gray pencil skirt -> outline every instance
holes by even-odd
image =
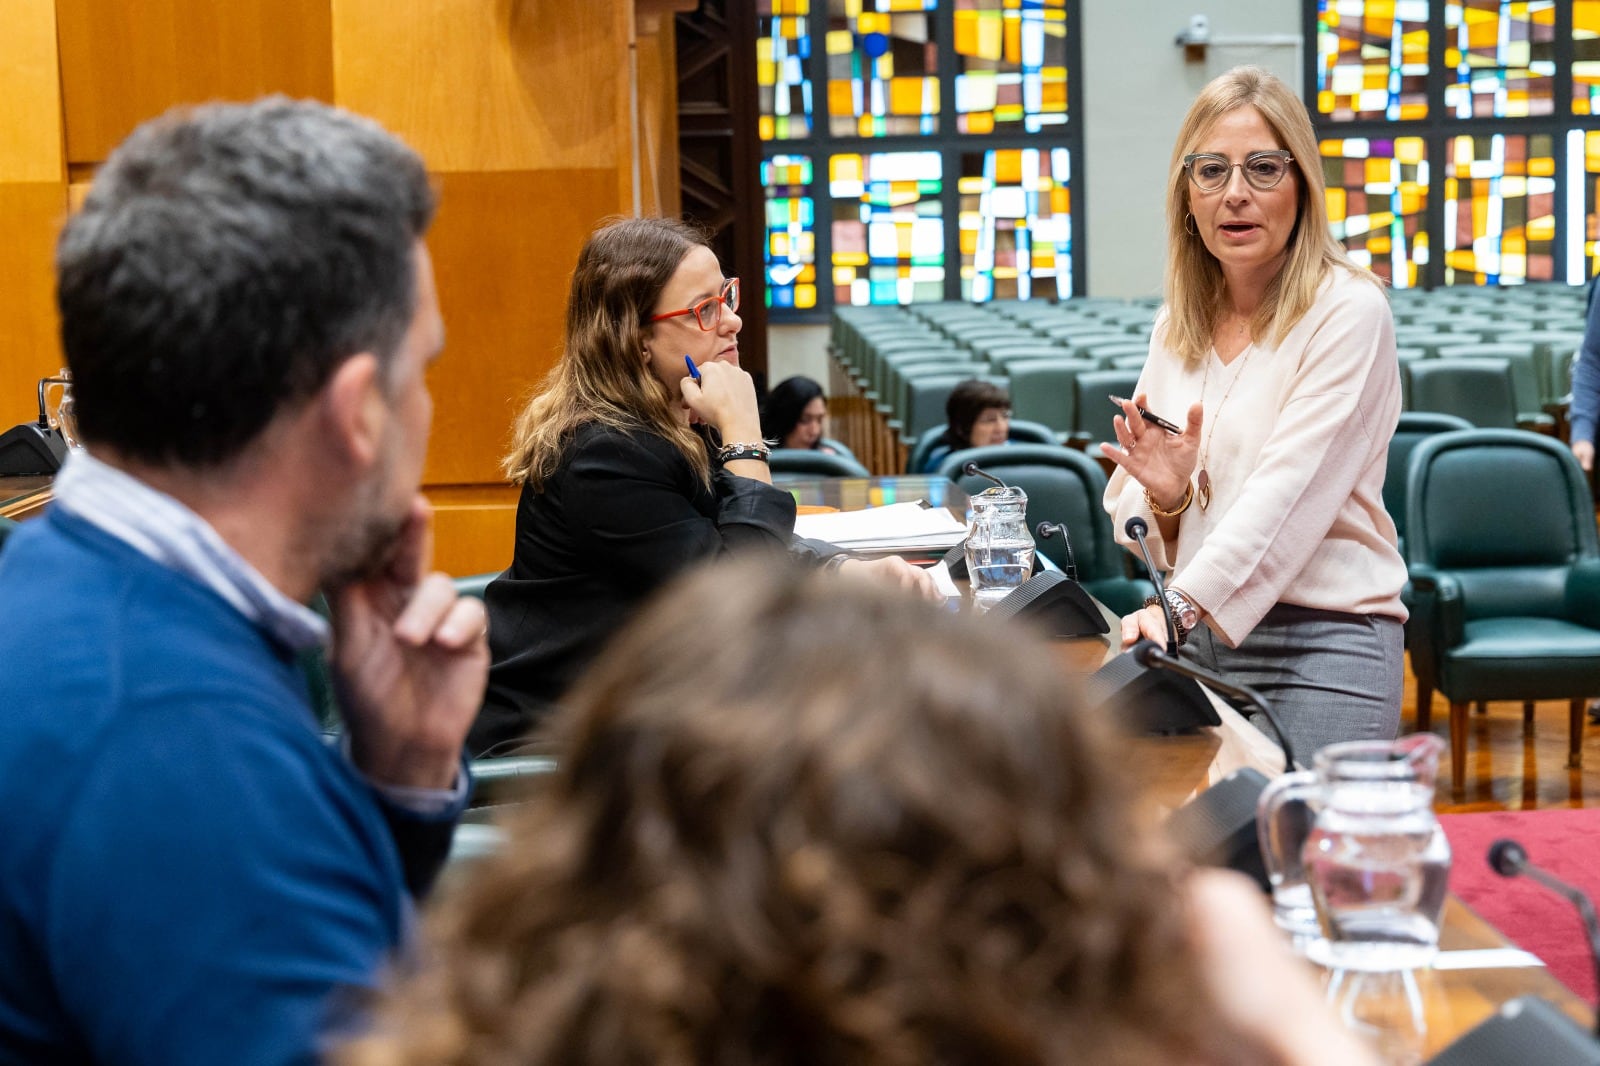
[[[1204,625],[1197,627],[1184,651],[1187,657],[1237,683],[1255,688],[1276,712],[1301,764],[1310,767],[1313,753],[1331,742],[1370,739],[1393,739],[1398,732],[1403,691],[1403,625],[1393,617],[1336,612],[1280,603],[1271,609],[1238,648],[1229,648]],[[1257,726],[1272,735],[1265,722]]]

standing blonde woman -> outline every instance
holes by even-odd
[[[1192,659],[1260,690],[1278,708],[1299,758],[1339,740],[1392,737],[1397,732],[1402,689],[1404,565],[1381,496],[1386,457],[1401,405],[1393,322],[1380,282],[1350,261],[1328,230],[1317,143],[1304,107],[1287,86],[1266,71],[1243,66],[1219,77],[1204,88],[1182,124],[1169,175],[1166,295],[1135,401],[1183,427],[1173,434],[1143,418],[1131,401],[1116,420],[1117,444],[1101,446],[1117,467],[1104,498],[1119,530],[1130,515],[1147,519],[1157,564],[1170,571],[1169,598]],[[1163,613],[1154,603],[1123,620],[1123,640],[1166,640]]]

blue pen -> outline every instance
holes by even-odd
[[[690,375],[697,383],[701,380],[701,375],[697,367],[694,363],[690,355],[685,354],[684,358]]]

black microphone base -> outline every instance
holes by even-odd
[[[1459,1038],[1429,1062],[1428,1066],[1503,1066],[1511,1063],[1544,1066],[1600,1066],[1600,1043],[1548,1002],[1533,996],[1523,996],[1503,1004],[1495,1014]]]
[[[1109,632],[1109,625],[1097,602],[1077,583],[1057,572],[1047,571],[1035,575],[1008,593],[1003,600],[990,609],[989,614],[997,618],[1012,618],[1032,624],[1048,637],[1077,637],[1103,635]]]
[[[1132,652],[1123,652],[1088,678],[1088,691],[1091,701],[1114,707],[1118,718],[1134,733],[1173,734],[1221,724],[1221,719],[1198,683],[1174,673],[1145,667],[1135,660]]]
[[[0,476],[42,476],[55,474],[68,454],[68,446],[57,430],[40,428],[38,424],[30,422],[18,425],[0,435]]]
[[[1257,827],[1257,802],[1268,781],[1261,772],[1247,767],[1226,776],[1170,815],[1166,823],[1166,831],[1187,857],[1197,864],[1231,869],[1253,878],[1264,893],[1271,890],[1261,851]]]

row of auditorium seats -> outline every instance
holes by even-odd
[[[834,311],[829,342],[834,367],[830,402],[844,438],[856,443],[887,437],[888,447],[867,444],[864,465],[881,473],[896,470],[924,432],[944,421],[943,404],[954,385],[969,378],[989,379],[1011,389],[1016,418],[1047,425],[1063,440],[1083,448],[1110,437],[1114,410],[1104,397],[1129,393],[1144,361],[1158,302],[1081,298],[1058,303],[1038,301],[984,304],[952,302],[891,307],[847,307]],[[1405,409],[1454,413],[1477,425],[1557,431],[1569,387],[1572,358],[1581,341],[1586,296],[1582,287],[1540,284],[1493,289],[1399,290],[1392,292]]]

